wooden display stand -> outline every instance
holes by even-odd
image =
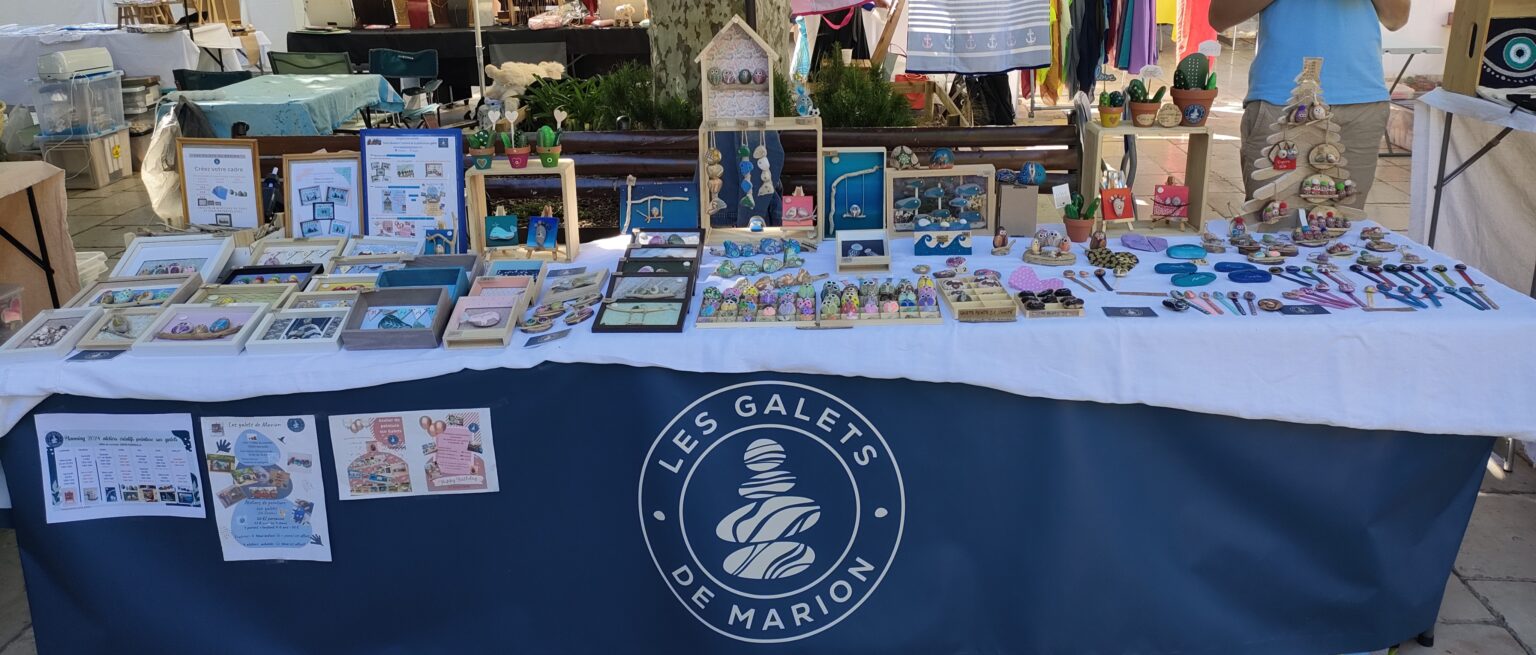
[[[66,220],[66,199],[64,171],[42,162],[0,162],[0,280],[22,286],[23,319],[27,320],[43,309],[61,307],[63,302],[76,295],[80,287],[73,245]]]
[[[753,231],[747,227],[711,227],[708,192],[706,188],[701,190],[700,215],[700,226],[705,231],[705,244],[716,245],[728,240],[755,240],[768,237],[791,238],[820,243],[825,217],[824,199],[817,196],[814,206],[814,225],[804,227],[766,227],[759,231]],[[773,118],[762,121],[746,121],[724,120],[713,123],[706,121],[700,126],[698,155],[701,169],[708,165],[706,160],[710,133],[714,132],[791,131],[814,131],[816,152],[822,153],[823,133],[819,118],[804,119],[788,118]],[[824,180],[824,162],[818,154],[816,160],[815,189],[821,190]]]
[[[1183,135],[1188,138],[1188,153],[1184,178],[1189,190],[1189,223],[1198,232],[1203,219],[1206,202],[1211,136],[1210,125],[1195,127],[1179,126],[1170,128],[1156,127],[1136,127],[1124,122],[1115,127],[1104,127],[1090,115],[1083,115],[1084,127],[1082,149],[1082,166],[1079,178],[1079,191],[1086,200],[1098,195],[1099,172],[1102,168],[1102,146],[1105,138],[1130,136],[1147,137]],[[1111,221],[1131,227],[1133,223],[1129,221]]]
[[[497,158],[490,169],[483,170],[472,168],[465,173],[468,198],[466,222],[468,226],[471,250],[484,254],[485,259],[533,259],[572,262],[578,254],[580,243],[575,163],[572,159],[561,158],[556,167],[548,168],[538,165],[536,160],[531,160],[528,167],[515,170],[505,158]],[[530,176],[535,175],[558,175],[561,181],[563,214],[560,218],[564,225],[564,243],[558,243],[553,251],[536,249],[525,245],[487,250],[485,246],[484,219],[489,213],[485,179],[489,177],[508,176]]]

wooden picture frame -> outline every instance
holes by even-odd
[[[391,255],[402,255],[413,257],[422,255],[425,247],[425,241],[406,237],[393,237],[371,236],[364,235],[351,237],[344,246],[339,256],[345,257]]]
[[[525,311],[530,294],[524,293],[516,296],[483,295],[462,297],[457,300],[444,330],[443,344],[446,349],[504,347],[509,344]],[[500,318],[496,325],[485,327],[478,327],[466,322],[467,317],[484,312],[494,313]]]
[[[282,177],[284,188],[284,213],[283,234],[295,239],[300,236],[298,226],[304,220],[343,220],[343,213],[334,210],[338,207],[349,208],[345,215],[349,229],[345,237],[365,235],[363,205],[365,201],[362,191],[362,159],[360,153],[353,151],[296,154],[286,154],[282,156]],[[324,182],[324,176],[314,184],[310,184],[307,177],[298,176],[306,167],[338,163],[350,165],[352,174],[350,185],[346,190],[349,196],[346,203],[339,203],[335,198],[334,187]],[[328,219],[316,217],[311,207],[314,202],[330,202],[335,213]],[[318,199],[306,202],[301,192],[313,186],[319,186]],[[332,169],[328,177],[342,177]],[[337,234],[328,230],[326,234]]]
[[[269,308],[265,303],[234,303],[226,304],[188,303],[168,306],[146,332],[137,339],[132,347],[134,353],[143,355],[194,356],[219,354],[230,355],[239,353]],[[200,319],[237,317],[243,321],[228,337],[206,340],[179,339],[165,338],[176,328],[173,324],[194,313]]]
[[[609,303],[602,303],[590,330],[595,333],[675,333],[682,332],[689,313],[689,301],[620,301]],[[664,322],[657,322],[647,317],[658,313]],[[633,319],[640,316],[640,323]]]
[[[888,181],[888,150],[883,147],[848,147],[844,148],[825,148],[821,154],[823,171],[826,178],[818,191],[817,200],[826,206],[823,215],[826,220],[824,237],[833,238],[840,229],[866,230],[871,229],[885,230],[890,218],[890,185]],[[858,194],[838,190],[838,185],[870,174],[877,179],[874,183],[861,182]],[[861,215],[854,216],[839,212],[838,202],[849,208],[860,207]],[[841,162],[845,155],[855,161]],[[863,225],[873,219],[877,225]],[[868,193],[873,185],[874,195]],[[846,225],[839,222],[846,219]],[[856,197],[860,202],[852,202]]]
[[[138,276],[142,275],[198,273],[203,280],[212,280],[220,278],[234,250],[234,238],[196,234],[162,236],[140,236],[130,241],[126,249],[109,275],[113,278]],[[172,273],[169,269],[179,267],[187,269]],[[162,266],[168,270],[159,273],[153,272]]]
[[[360,293],[359,291],[302,291],[291,294],[283,304],[280,309],[322,309],[349,308],[355,305]]]
[[[188,300],[186,304],[207,304],[254,303],[267,305],[274,308],[282,305],[290,296],[298,291],[299,285],[291,283],[279,284],[216,284],[206,285],[197,290]]]
[[[346,238],[279,238],[269,237],[253,243],[250,264],[256,266],[271,265],[326,264],[339,255],[346,242]]]
[[[104,310],[102,314],[91,326],[86,329],[76,347],[81,350],[130,350],[139,337],[147,331],[164,311],[163,307],[137,307],[135,308],[111,309]],[[127,332],[112,332],[107,329],[118,319],[125,321]]]
[[[348,350],[412,349],[429,349],[438,347],[452,306],[446,290],[441,287],[403,287],[375,290],[361,294],[344,326],[341,337],[342,347]],[[407,307],[434,307],[434,312],[427,327],[394,329],[363,328],[370,308]]]
[[[505,158],[496,158],[489,169],[470,168],[465,174],[468,209],[466,219],[470,250],[484,255],[487,260],[500,258],[535,259],[568,263],[575,260],[580,251],[580,233],[576,166],[574,160],[562,157],[556,167],[550,168],[532,164],[524,168],[514,169]],[[485,219],[490,214],[486,183],[487,177],[536,176],[556,176],[560,179],[563,216],[558,216],[565,243],[558,243],[553,250],[542,250],[523,245],[492,248],[486,248]],[[534,217],[521,217],[526,220]]]
[[[186,274],[111,278],[94,282],[84,287],[63,306],[68,308],[100,306],[106,308],[154,307],[159,308],[172,304],[183,302],[202,285],[202,277],[196,273]],[[109,292],[114,292],[113,302],[104,302],[103,295]],[[153,293],[155,297],[139,298],[144,293]]]
[[[835,239],[837,250],[834,255],[836,259],[836,269],[838,273],[875,272],[888,272],[891,261],[890,243],[886,229],[838,230]]]
[[[320,275],[312,277],[309,284],[302,291],[309,292],[338,291],[369,291],[377,288],[377,275]]]
[[[258,141],[254,139],[221,139],[178,137],[175,142],[177,171],[180,188],[182,211],[179,226],[184,228],[194,224],[239,228],[243,229],[260,227],[265,222],[260,175],[260,158]],[[194,150],[215,148],[244,150],[249,152],[249,187],[230,188],[224,185],[239,183],[243,184],[245,176],[240,172],[231,173],[226,180],[209,180],[214,185],[210,192],[222,187],[230,196],[239,197],[241,193],[248,194],[254,204],[255,218],[249,223],[237,222],[231,214],[229,222],[223,222],[216,218],[212,221],[194,221],[192,209],[197,205],[199,214],[207,213],[206,207],[193,202],[190,195],[204,186],[201,182],[189,184],[188,177],[189,168],[187,151],[189,147]],[[231,165],[223,160],[217,160],[219,166]],[[216,216],[221,212],[214,212]]]
[[[814,149],[811,154],[815,157],[816,171],[813,188],[819,191],[825,184],[824,159],[820,156],[824,149],[822,125],[818,117],[805,118],[776,118],[760,121],[704,121],[699,128],[698,153],[699,171],[706,170],[709,165],[708,156],[712,134],[718,132],[736,133],[809,131],[814,133]],[[820,197],[815,198],[813,224],[805,226],[766,226],[756,231],[750,227],[713,226],[708,188],[701,190],[700,213],[700,226],[704,231],[706,245],[716,245],[727,240],[747,240],[756,241],[762,238],[796,238],[819,244],[826,227],[825,201]]]
[[[934,188],[943,188],[944,182],[930,182],[934,178],[962,178],[958,181],[951,181],[949,186],[960,187],[975,184],[980,186],[979,194],[983,199],[980,209],[964,211],[980,213],[980,224],[970,221],[965,227],[933,228],[937,231],[969,231],[975,236],[992,236],[996,213],[997,189],[995,166],[989,164],[964,164],[945,169],[888,170],[887,219],[887,231],[892,238],[910,236],[923,230],[920,224],[926,214],[932,222],[930,211],[948,208],[949,201],[929,195]],[[942,207],[927,208],[929,202],[945,203]],[[981,178],[971,182],[965,182],[963,178]]]
[[[365,255],[352,257],[342,256],[334,258],[326,265],[325,273],[329,275],[376,275],[384,271],[401,269],[405,268],[412,259],[404,255]]]

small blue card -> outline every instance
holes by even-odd
[[[124,354],[128,350],[81,350],[70,357],[65,361],[99,361],[112,359]]]
[[[1134,317],[1150,317],[1154,318],[1158,316],[1156,312],[1150,307],[1104,307],[1101,308],[1106,316],[1111,318]]]
[[[1331,313],[1325,307],[1315,304],[1297,304],[1295,305],[1286,305],[1282,306],[1279,313],[1283,315],[1322,315]]]
[[[559,331],[535,336],[528,339],[524,344],[524,348],[531,348],[540,346],[550,342],[565,338],[570,335],[571,329],[564,329]]]

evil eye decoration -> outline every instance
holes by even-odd
[[[1512,88],[1536,85],[1536,28],[1522,26],[1521,22],[1529,19],[1495,19],[1490,21],[1488,38],[1483,58],[1481,85],[1496,88]]]

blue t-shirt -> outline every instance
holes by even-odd
[[[1339,105],[1385,101],[1389,99],[1383,72],[1380,22],[1371,0],[1275,0],[1260,13],[1257,54],[1250,69],[1247,101],[1260,100],[1283,106],[1289,102],[1304,57],[1322,57],[1321,86],[1325,102]]]

